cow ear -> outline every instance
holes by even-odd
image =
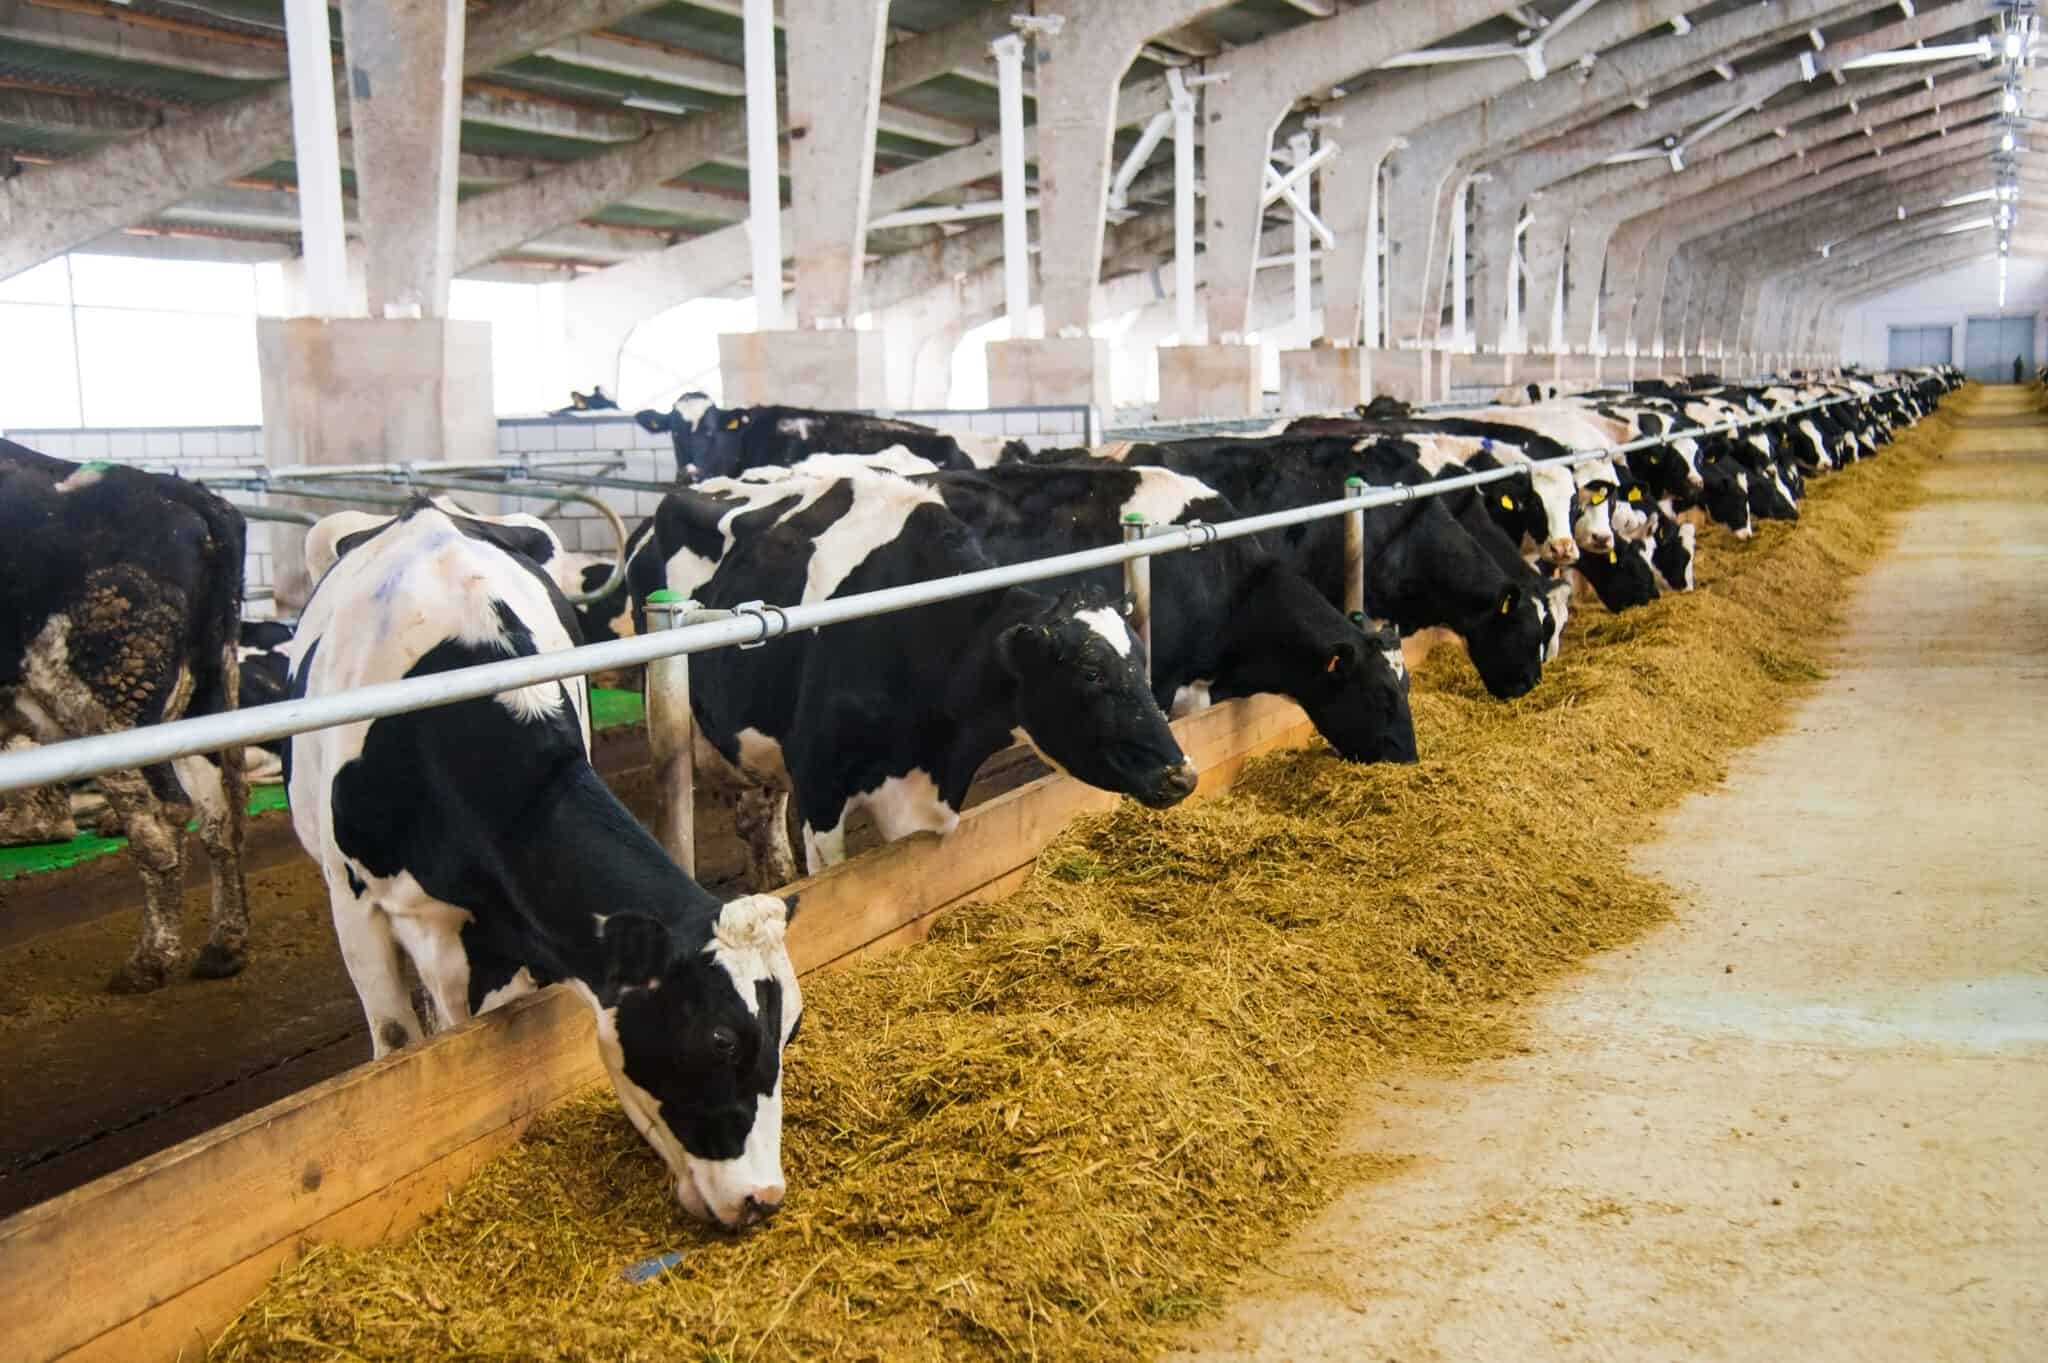
[[[1356,666],[1362,656],[1360,646],[1355,641],[1345,640],[1335,645],[1325,662],[1323,670],[1327,675],[1335,675],[1347,672]]]
[[[658,921],[642,914],[621,913],[603,919],[601,934],[607,992],[611,997],[627,987],[644,987],[659,979],[668,962],[670,951],[670,938],[666,927]]]
[[[1054,650],[1051,631],[1040,625],[1024,623],[1006,628],[996,639],[997,658],[1008,673],[1019,679],[1043,669],[1052,659]]]
[[[796,894],[791,894],[783,897],[785,908],[785,925],[792,924],[799,910],[800,895]]]
[[[652,433],[669,433],[673,427],[673,413],[666,413],[648,409],[643,409],[635,413],[635,422],[644,429]]]
[[[1504,591],[1497,606],[1497,615],[1504,617],[1510,616],[1521,603],[1522,593],[1519,585],[1510,584]]]

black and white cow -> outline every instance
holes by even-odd
[[[451,497],[433,497],[433,504],[448,514],[519,531],[520,552],[543,568],[565,596],[570,596],[582,643],[632,636],[633,626],[623,564],[612,588],[592,600],[573,600],[597,592],[613,579],[613,555],[566,551],[554,529],[540,518],[524,513],[486,515],[472,511]],[[303,546],[309,577],[316,584],[337,559],[341,542],[347,537],[393,520],[393,514],[351,510],[331,513],[308,530]]]
[[[239,699],[238,633],[243,595],[244,521],[230,505],[194,483],[116,465],[69,463],[0,439],[0,742],[22,733],[40,743],[71,739],[234,709]],[[184,831],[164,806],[181,788],[196,803],[212,873],[211,932],[190,970],[202,979],[234,975],[245,966],[248,924],[241,855],[247,795],[242,753],[236,748],[218,759],[182,758],[163,768],[101,776],[100,788],[124,827],[144,885],[144,919],[139,945],[109,983],[116,992],[144,992],[163,986],[179,953]]]
[[[988,757],[1022,739],[1076,779],[1164,808],[1193,792],[1197,773],[1180,750],[1144,676],[1142,648],[1115,607],[1098,595],[1013,589],[776,638],[758,649],[701,653],[691,661],[691,701],[698,724],[697,772],[707,786],[738,796],[737,821],[756,884],[780,884],[794,872],[781,810],[794,792],[810,870],[843,861],[850,816],[865,807],[883,839],[953,831],[975,773]],[[780,470],[773,479],[715,479],[663,499],[650,544],[631,564],[637,606],[658,586],[716,608],[755,602],[788,606],[952,576],[996,565],[971,529],[950,512],[936,490],[895,475],[839,467],[839,473]]]
[[[1524,695],[1538,683],[1549,640],[1540,595],[1503,569],[1452,516],[1439,498],[1365,510],[1365,597],[1368,616],[1393,623],[1405,639],[1444,629],[1462,639],[1488,692],[1505,699]],[[1212,487],[1243,515],[1251,515],[1341,499],[1346,479],[1356,475],[1375,487],[1425,483],[1431,475],[1395,441],[1281,436],[1256,439],[1212,438],[1133,447],[1126,462],[1172,468]],[[1342,523],[1334,517],[1291,528],[1272,537],[1272,549],[1306,576],[1332,603],[1343,603],[1346,579]]]
[[[1355,761],[1414,761],[1416,746],[1397,634],[1387,630],[1369,636],[1292,568],[1274,558],[1255,538],[1225,541],[1195,553],[1168,554],[1152,562],[1152,683],[1155,699],[1179,712],[1231,697],[1275,692],[1295,700],[1340,755]],[[1040,466],[1013,464],[985,471],[935,473],[917,481],[932,486],[998,562],[1021,562],[1120,542],[1124,516],[1135,513],[1154,525],[1235,520],[1237,510],[1198,480],[1160,467]],[[1113,567],[1048,584],[1119,592],[1122,569]]]
[[[290,803],[298,838],[321,865],[344,958],[380,1055],[423,1034],[397,960],[404,949],[447,1027],[552,981],[567,984],[595,1010],[599,1051],[627,1116],[668,1165],[685,1210],[732,1228],[773,1213],[785,1195],[780,1156],[783,1049],[800,1022],[801,994],[783,939],[794,905],[760,894],[721,904],[678,869],[590,767],[587,694],[580,678],[296,736],[290,744]],[[566,603],[547,573],[522,554],[523,531],[455,515],[421,501],[400,516],[341,539],[339,560],[314,588],[295,637],[294,695],[316,696],[574,646],[576,636]]]
[[[642,409],[635,419],[646,430],[671,434],[680,481],[735,476],[759,467],[791,465],[811,455],[826,453],[865,455],[899,447],[941,469],[961,469],[993,465],[1001,460],[1006,449],[1023,447],[998,437],[948,433],[915,423],[859,413],[772,406],[721,409],[701,392],[683,393],[668,413]]]

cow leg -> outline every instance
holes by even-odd
[[[747,850],[749,883],[756,892],[770,892],[797,879],[793,852],[789,841],[787,815],[788,793],[786,789],[748,785],[737,792],[734,810],[736,830]]]
[[[438,901],[424,900],[388,914],[394,936],[409,956],[430,1000],[434,1031],[451,1029],[470,1020],[470,963],[460,940],[460,922],[470,915]]]
[[[422,1037],[423,1030],[401,971],[391,921],[368,897],[349,886],[343,868],[326,867],[332,916],[343,960],[363,1008],[373,1041],[373,1057],[379,1058]]]
[[[146,993],[162,987],[180,950],[183,830],[167,816],[164,806],[141,772],[132,770],[101,776],[99,787],[129,838],[129,850],[143,881],[144,899],[142,934],[131,957],[110,979],[108,989],[115,993]]]
[[[227,978],[239,973],[247,962],[248,914],[242,861],[243,819],[237,816],[246,808],[246,788],[239,760],[218,767],[204,757],[184,757],[171,763],[180,783],[199,810],[200,836],[209,856],[211,887],[210,939],[194,959],[190,972],[197,978]]]

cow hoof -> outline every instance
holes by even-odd
[[[195,956],[190,969],[192,977],[200,979],[223,979],[238,975],[247,965],[247,952],[243,949],[230,950],[210,941]]]
[[[132,995],[153,992],[163,987],[167,980],[167,971],[163,965],[129,960],[110,979],[107,988],[113,994]]]

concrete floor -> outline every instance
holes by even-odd
[[[1347,1147],[1409,1160],[1400,1174],[1353,1190],[1288,1245],[1219,1320],[1188,1340],[1180,1362],[1513,1360],[1979,1361],[2048,1359],[2048,680],[2048,422],[2026,410],[2023,389],[1985,391],[1894,553],[1860,585],[1834,674],[1782,735],[1741,757],[1725,786],[1687,801],[1638,861],[1686,893],[1679,921],[1594,965],[1537,1006],[1523,1055],[1456,1073],[1395,1077],[1363,1092]]]

